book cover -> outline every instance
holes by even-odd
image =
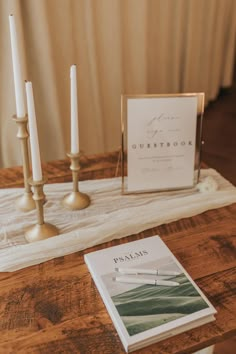
[[[131,351],[203,324],[213,320],[216,311],[204,295],[158,235],[129,243],[90,253],[85,256],[85,261],[116,328],[126,351]]]

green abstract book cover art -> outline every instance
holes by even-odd
[[[168,258],[168,262],[166,262],[165,269],[168,270],[178,271],[182,274],[176,276],[160,277],[166,279],[177,282],[181,285],[177,286],[165,286],[124,284],[116,282],[113,279],[115,273],[113,272],[102,277],[113,302],[130,336],[140,333],[178,319],[185,316],[190,315],[201,310],[208,308],[208,304],[204,300],[189,280],[173,260],[172,258]],[[155,266],[152,261],[150,265],[145,264],[146,268]],[[150,276],[150,280],[156,278],[156,276]]]

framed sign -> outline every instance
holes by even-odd
[[[187,94],[151,95],[122,95],[121,123],[122,127],[122,193],[135,193],[178,189],[191,188],[198,182],[200,169],[200,156],[202,133],[202,122],[204,107],[204,93],[191,93]]]

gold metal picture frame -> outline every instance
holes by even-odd
[[[200,175],[201,154],[202,140],[202,125],[204,109],[204,103],[205,93],[186,93],[182,94],[161,94],[157,95],[153,94],[137,95],[121,95],[121,143],[122,147],[121,160],[122,188],[122,194],[127,194],[151,192],[192,188],[198,183]],[[130,157],[129,148],[129,144],[130,134],[135,135],[135,129],[129,128],[128,130],[129,108],[130,103],[138,103],[137,110],[139,106],[145,111],[145,107],[143,106],[143,102],[148,102],[155,103],[157,107],[160,101],[164,99],[164,102],[171,106],[173,101],[178,103],[180,108],[182,103],[178,98],[185,98],[184,102],[189,102],[188,98],[192,99],[195,103],[196,110],[190,114],[195,115],[192,132],[195,136],[193,163],[193,180],[191,184],[179,187],[178,182],[175,186],[175,183],[167,188],[162,188],[158,180],[154,188],[145,187],[137,190],[128,188],[129,168]],[[135,170],[131,172],[135,175]],[[162,132],[162,136],[166,132]],[[184,112],[184,105],[183,110]]]

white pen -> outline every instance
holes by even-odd
[[[115,281],[124,283],[137,284],[142,284],[160,286],[178,286],[181,285],[177,282],[172,281],[160,280],[154,279],[136,278],[122,276],[118,276],[112,279]]]
[[[144,274],[155,275],[172,276],[176,276],[181,274],[180,272],[174,271],[165,270],[151,269],[146,269],[130,268],[126,268],[118,267],[120,268],[115,268],[115,272],[116,271],[123,274]]]

